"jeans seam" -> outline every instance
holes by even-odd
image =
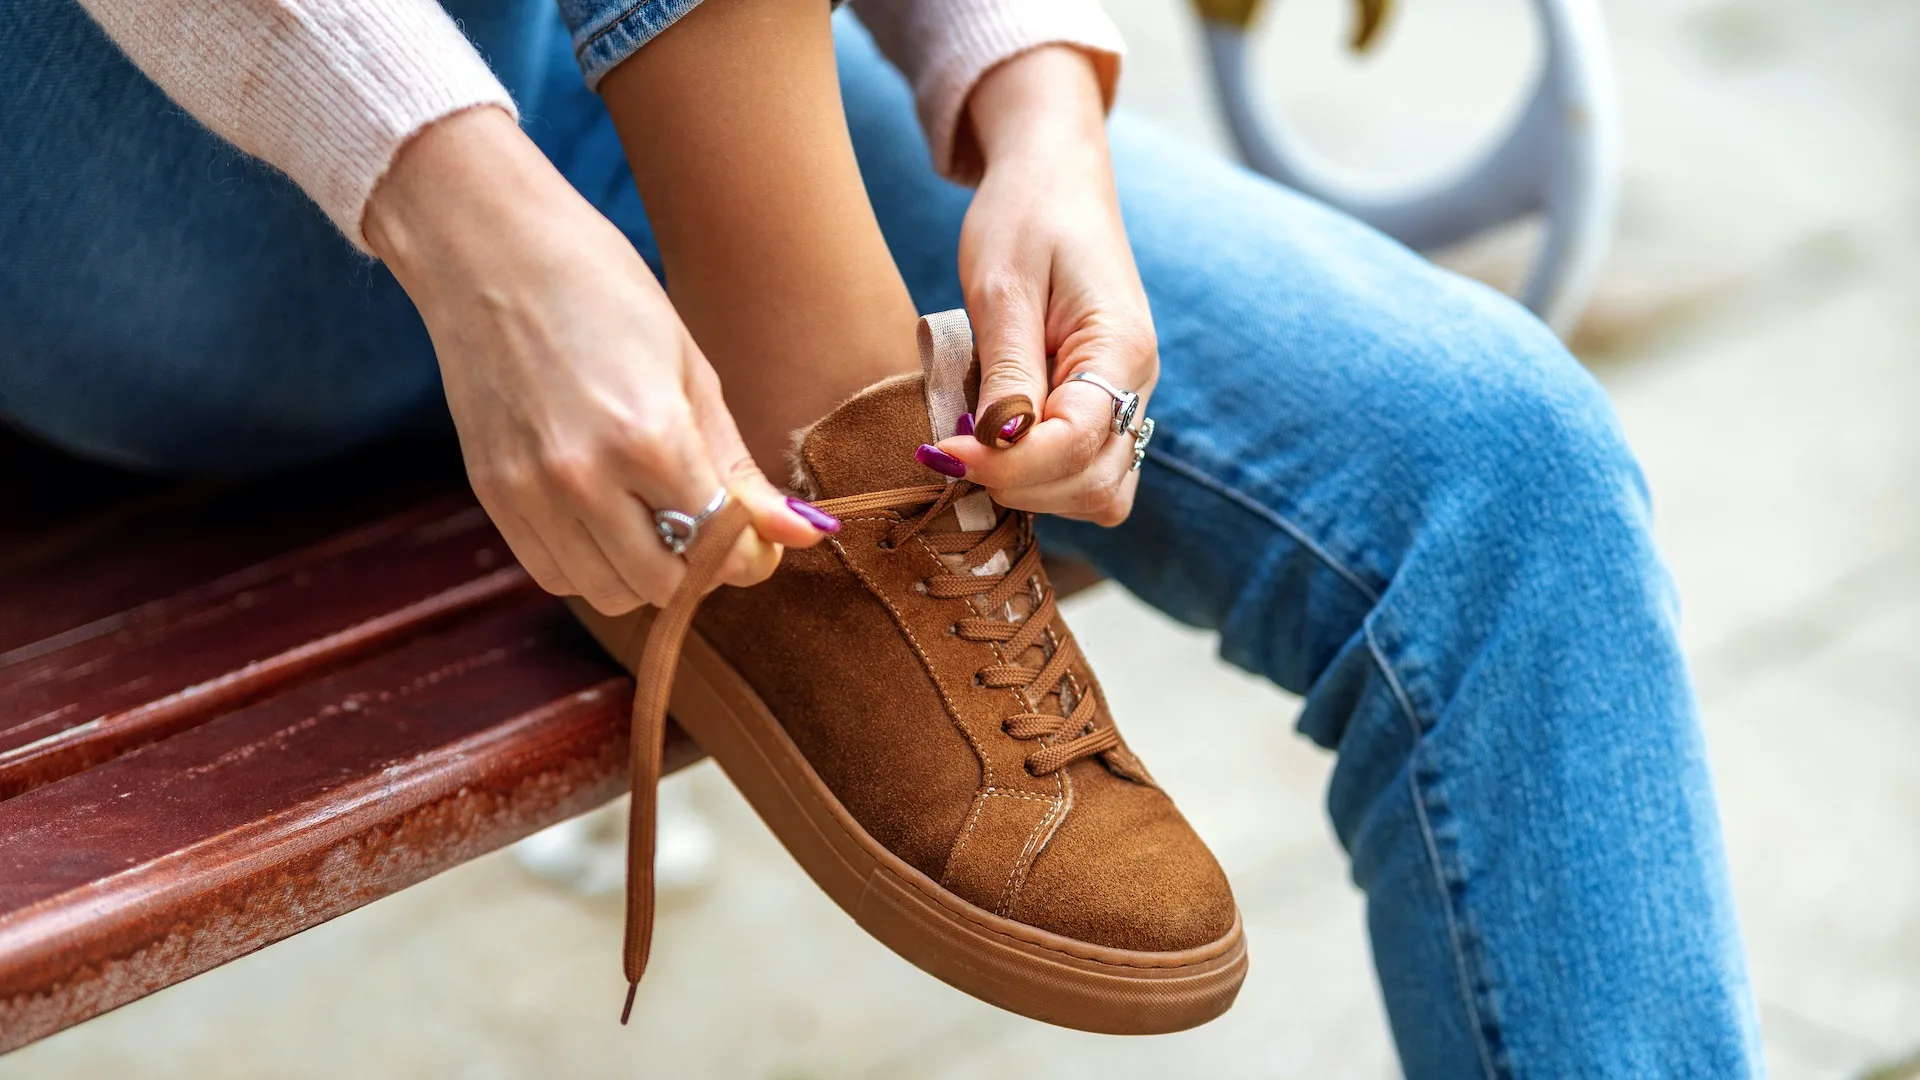
[[[1431,827],[1413,758],[1424,743],[1424,733],[1410,697],[1394,671],[1375,635],[1370,621],[1363,624],[1362,632],[1373,660],[1387,683],[1396,704],[1407,721],[1413,742],[1409,753],[1407,770],[1409,791],[1445,919],[1461,997],[1486,1080],[1497,1080],[1502,1071],[1496,1069],[1475,994],[1459,918],[1455,910],[1442,866],[1437,839]]]
[[[596,43],[642,9],[654,5],[659,0],[636,0],[585,40],[577,44],[574,50],[577,57],[584,58],[587,51]]]
[[[1211,491],[1278,528],[1364,596],[1369,605],[1377,605],[1382,598],[1358,573],[1314,540],[1302,529],[1285,517],[1251,496],[1189,464],[1165,453],[1155,451],[1145,462],[1162,466]]]
[[[1375,665],[1379,668],[1398,709],[1406,719],[1413,741],[1408,760],[1408,780],[1410,795],[1444,916],[1461,997],[1485,1080],[1498,1080],[1504,1071],[1496,1068],[1476,996],[1460,919],[1454,908],[1442,864],[1437,837],[1433,831],[1413,761],[1424,741],[1424,733],[1416,710],[1367,620],[1360,627]],[[1378,607],[1383,597],[1352,569],[1283,515],[1249,495],[1166,452],[1158,452],[1147,459],[1207,489],[1279,529],[1364,596],[1370,607]]]

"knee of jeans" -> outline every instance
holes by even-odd
[[[1515,309],[1510,314],[1445,328],[1435,335],[1445,351],[1446,386],[1427,386],[1413,397],[1424,404],[1408,417],[1402,453],[1424,477],[1422,518],[1428,530],[1473,546],[1477,558],[1498,564],[1497,554],[1571,562],[1624,547],[1650,552],[1650,509],[1645,480],[1602,386],[1545,328]]]

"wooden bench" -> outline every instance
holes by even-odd
[[[456,460],[445,447],[389,446],[320,468],[245,484],[157,482],[84,465],[0,436],[0,1051],[18,1047],[320,923],[603,802],[624,790],[630,681],[526,578],[467,491]],[[677,732],[669,743],[670,768],[698,759],[699,750]]]
[[[0,1052],[16,1048],[285,938],[600,804],[625,790],[630,679],[522,572],[470,494],[451,446],[388,445],[327,466],[245,483],[163,482],[85,465],[0,433]],[[1063,596],[1098,580],[1090,567],[1048,563]],[[692,741],[670,727],[666,767],[675,770],[704,756]]]

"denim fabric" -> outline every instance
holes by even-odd
[[[1299,729],[1338,754],[1326,805],[1367,902],[1374,957],[1403,1067],[1411,1077],[1730,1077],[1760,1072],[1756,1026],[1693,700],[1676,638],[1673,590],[1650,540],[1646,491],[1602,392],[1541,326],[1504,297],[1445,273],[1351,221],[1121,116],[1112,131],[1122,201],[1160,333],[1164,376],[1150,409],[1160,423],[1132,519],[1116,530],[1045,520],[1048,545],[1080,554],[1175,618],[1218,631],[1225,659],[1306,696]],[[261,468],[328,454],[440,409],[430,343],[390,275],[352,252],[286,181],[232,152],[166,104],[69,4],[35,0],[0,9],[0,189],[0,416],[84,453],[165,468]],[[933,176],[905,87],[856,23],[841,19],[839,63],[859,160],[890,244],[923,311],[959,305],[955,244],[969,193]],[[522,103],[530,131],[571,180],[659,264],[611,126],[570,63],[569,33],[540,2],[457,11]]]
[[[589,87],[594,87],[612,69],[697,6],[700,0],[557,0],[560,12],[570,32],[576,59]]]

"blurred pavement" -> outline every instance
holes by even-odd
[[[1574,346],[1610,386],[1652,480],[1661,535],[1681,586],[1774,1076],[1920,1078],[1920,160],[1920,7],[1909,0],[1621,0],[1607,5],[1625,103],[1627,174],[1617,248]],[[1119,704],[1128,735],[1222,858],[1248,919],[1254,968],[1236,1009],[1208,1028],[1146,1041],[1078,1035],[1003,1014],[945,988],[872,943],[810,885],[710,764],[675,778],[721,830],[719,879],[703,893],[669,899],[632,1028],[617,1027],[619,903],[577,900],[532,879],[504,855],[495,855],[0,1060],[0,1080],[115,1077],[748,1078],[1387,1077],[1397,1072],[1370,971],[1360,903],[1319,807],[1329,760],[1290,730],[1297,701],[1219,663],[1206,636],[1173,626],[1109,585],[1070,604],[1069,616]],[[1376,59],[1356,63],[1339,51],[1349,11],[1334,0],[1279,0],[1262,33],[1264,92],[1336,158],[1384,177],[1419,177],[1458,161],[1496,126],[1536,59],[1522,0],[1407,0]],[[1206,150],[1225,151],[1188,14],[1175,0],[1109,0],[1133,47],[1122,103],[1162,120]],[[1448,263],[1504,283],[1529,249],[1526,228],[1447,254]]]

